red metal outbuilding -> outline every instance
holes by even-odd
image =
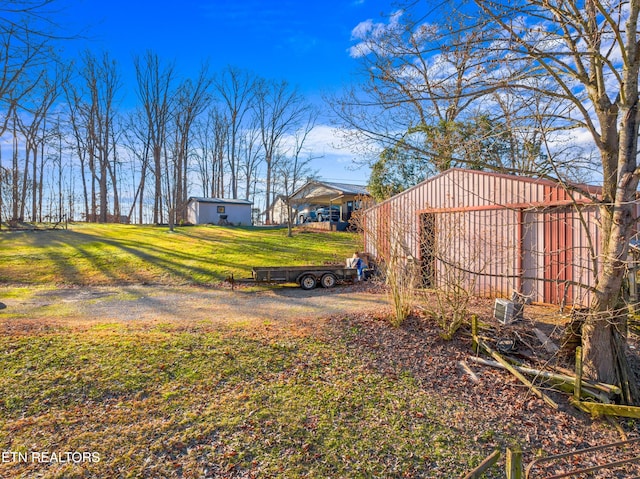
[[[421,268],[423,283],[428,286],[450,286],[455,283],[471,290],[476,294],[493,297],[509,297],[514,291],[529,297],[534,301],[557,304],[587,304],[597,275],[600,241],[598,200],[601,190],[597,187],[580,185],[567,189],[554,181],[463,169],[450,169],[369,209],[364,213],[365,247],[368,253],[384,258],[392,254],[417,262]]]

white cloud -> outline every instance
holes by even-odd
[[[359,42],[348,50],[351,57],[358,58],[365,56],[376,50],[380,39],[387,33],[397,31],[400,26],[400,20],[404,12],[399,10],[390,15],[388,23],[374,22],[371,18],[361,22],[352,29],[351,34],[351,39]]]
[[[374,27],[374,23],[372,19],[369,19],[359,23],[356,27],[353,28],[351,34],[351,38],[355,40],[362,40],[366,38],[368,34],[372,31]]]
[[[341,146],[341,135],[336,128],[329,125],[321,124],[315,126],[306,139],[302,156],[310,155],[315,158],[312,163],[312,168],[318,171],[321,178],[328,180],[343,180],[343,181],[363,184],[367,182],[370,168],[362,166],[363,160],[360,156],[349,149]],[[291,135],[283,139],[282,147],[291,151],[295,143],[295,138]]]
[[[329,125],[316,125],[307,137],[304,146],[304,150],[316,156],[335,155],[352,156],[348,150],[339,146],[340,138],[336,129]],[[292,149],[295,144],[295,139],[292,134],[284,138],[283,145],[285,148]]]

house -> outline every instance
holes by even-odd
[[[555,181],[460,169],[450,169],[364,211],[365,247],[367,252],[382,258],[398,255],[418,264],[424,286],[461,286],[479,295],[494,297],[509,297],[515,291],[539,302],[558,304],[588,304],[597,274],[600,251],[599,210],[592,198],[597,198],[601,191],[598,187],[581,185],[570,193]]]
[[[252,202],[247,200],[216,198],[190,197],[187,204],[187,219],[189,223],[194,224],[237,225],[252,225]]]
[[[346,226],[353,212],[362,207],[363,201],[371,200],[371,196],[367,191],[366,187],[358,185],[342,183],[337,183],[315,180],[308,182],[293,193],[290,198],[292,206],[300,211],[302,205],[311,205],[317,207],[338,207],[340,211],[339,218],[339,222]],[[304,222],[304,219],[296,218],[296,222]],[[331,218],[331,214],[327,217]]]
[[[275,225],[279,225],[286,224],[288,220],[288,208],[286,200],[286,196],[282,195],[278,195],[275,200],[267,209],[271,224]],[[266,212],[263,212],[262,215],[266,216]]]

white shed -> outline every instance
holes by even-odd
[[[217,198],[190,197],[188,201],[187,206],[187,214],[188,222],[192,224],[238,225],[243,226],[252,225],[252,216],[251,211],[253,203],[248,200]]]

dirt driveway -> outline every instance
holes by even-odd
[[[257,291],[246,288],[207,288],[188,286],[159,286],[126,285],[128,286],[45,288],[21,288],[19,295],[16,288],[0,288],[0,301],[8,307],[0,312],[0,322],[6,331],[26,322],[48,320],[49,326],[53,323],[69,325],[86,323],[131,322],[207,322],[231,325],[236,324],[246,325],[257,322],[261,324],[272,323],[285,327],[288,322],[330,316],[337,314],[361,311],[380,310],[388,305],[385,295],[364,285],[346,285],[327,290],[320,288],[310,291],[285,286]]]

